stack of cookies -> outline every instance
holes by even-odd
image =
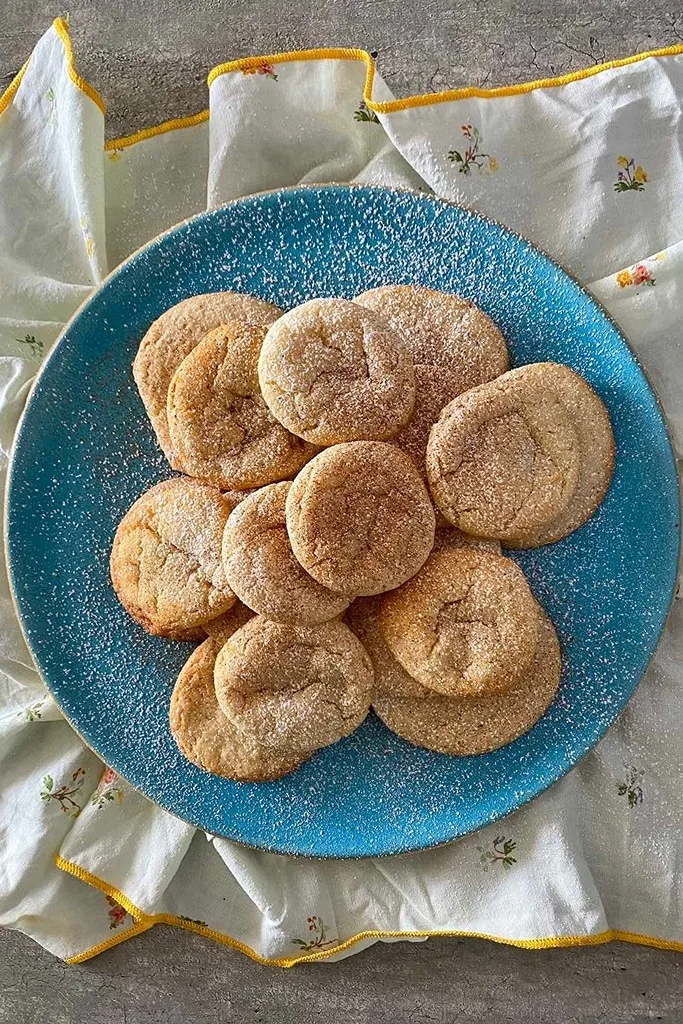
[[[285,313],[255,297],[229,292],[197,296],[174,306],[155,322],[142,340],[132,371],[160,445],[177,475],[138,498],[118,527],[111,554],[111,579],[121,603],[147,632],[180,640],[202,640],[181,671],[171,698],[171,731],[186,757],[210,772],[240,780],[273,780],[293,770],[316,751],[351,733],[373,708],[389,728],[412,743],[451,755],[483,753],[507,743],[531,728],[552,701],[560,679],[560,652],[555,630],[514,562],[500,548],[527,548],[557,541],[587,521],[602,500],[611,479],[615,447],[606,407],[583,379],[567,367],[545,362],[510,370],[504,337],[487,315],[463,298],[416,286],[390,285],[364,293],[353,301],[337,298],[314,299]]]

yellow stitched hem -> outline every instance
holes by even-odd
[[[266,64],[283,63],[301,61],[334,59],[363,61],[367,64],[373,64],[370,54],[365,50],[354,48],[317,48],[305,50],[292,51],[242,58],[218,65],[209,71],[207,83],[210,87],[216,78],[225,73],[237,70],[250,70]]]
[[[10,84],[5,90],[0,97],[0,115],[10,105],[18,89],[22,79],[29,65],[30,57],[14,77]]]
[[[106,106],[100,94],[84,79],[76,71],[72,46],[67,23],[63,18],[59,17],[52,23],[63,44],[67,63],[67,74],[76,87],[94,102],[103,114],[106,112]],[[0,98],[0,116],[12,101],[30,62],[30,57],[22,67]]]
[[[220,75],[237,70],[248,70],[264,63],[278,64],[297,61],[333,59],[347,59],[365,62],[366,70],[363,99],[368,108],[377,113],[388,114],[416,107],[476,97],[486,99],[524,94],[542,88],[553,88],[588,78],[605,71],[626,66],[647,59],[683,54],[683,43],[648,51],[580,70],[558,77],[540,79],[515,85],[486,89],[468,87],[380,102],[371,99],[375,70],[374,60],[366,50],[349,48],[314,49],[248,57],[221,64],[213,68],[208,75],[209,87]],[[124,148],[146,139],[166,132],[200,123],[209,117],[208,109],[189,117],[173,119],[107,143],[104,150],[110,151]],[[104,114],[107,108],[100,94],[77,73],[74,64],[73,51],[66,21],[58,17],[53,24],[65,47],[69,77],[82,92],[94,101]],[[0,114],[10,105],[28,65],[28,60],[0,98]]]
[[[359,933],[330,948],[292,957],[266,958],[239,940],[192,921],[170,914],[147,915],[120,891],[74,863],[57,856],[55,862],[58,867],[113,897],[137,922],[137,927],[113,939],[92,948],[66,961],[70,963],[81,963],[117,942],[140,933],[157,924],[165,924],[189,930],[237,950],[264,965],[288,968],[297,964],[327,959],[367,939],[425,939],[439,937],[477,938],[515,947],[533,950],[601,945],[613,941],[622,941],[667,950],[683,952],[683,942],[675,942],[612,928],[599,934],[560,936],[538,939],[518,939],[465,930],[403,931],[368,930]]]
[[[209,120],[209,110],[205,109],[195,114],[182,118],[172,119],[146,129],[140,130],[133,134],[115,139],[106,142],[104,148],[106,152],[119,150],[133,145],[146,139],[179,129],[193,126]]]
[[[583,69],[558,77],[540,79],[516,85],[484,89],[476,87],[467,87],[434,93],[422,94],[392,101],[378,102],[372,100],[372,87],[375,70],[373,58],[367,51],[355,49],[320,49],[296,51],[245,58],[222,64],[212,69],[208,76],[209,86],[222,74],[238,70],[249,70],[265,63],[273,64],[297,61],[329,59],[350,59],[364,61],[367,68],[363,99],[368,108],[378,113],[391,113],[411,108],[475,97],[485,99],[523,94],[542,88],[552,88],[578,81],[611,69],[618,68],[650,58],[683,54],[683,44],[644,52]]]
[[[99,92],[77,73],[75,67],[73,51],[67,23],[63,18],[59,17],[52,23],[64,46],[67,63],[68,76],[75,85],[98,106],[102,114],[106,114],[106,106]]]
[[[139,922],[148,917],[145,913],[129,900],[124,893],[89,872],[76,863],[66,860],[58,855],[55,859],[55,865],[62,870],[91,885],[117,901],[130,915],[134,919]]]
[[[143,933],[151,929],[154,925],[140,922],[134,924],[126,930],[121,932],[81,953],[65,959],[66,963],[72,965],[79,964],[96,956],[108,949],[112,948],[128,939]]]

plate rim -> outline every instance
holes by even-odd
[[[210,217],[218,212],[262,197],[302,191],[347,191],[356,190],[405,195],[439,206],[458,209],[474,219],[495,227],[520,241],[543,257],[573,284],[599,311],[619,337],[642,375],[660,414],[673,467],[679,508],[682,496],[680,475],[667,414],[659,394],[642,362],[623,329],[599,299],[567,268],[524,235],[472,206],[409,187],[358,182],[310,182],[257,191],[225,202],[177,222],[137,248],[103,278],[99,284],[82,300],[63,326],[32,381],[16,425],[8,460],[3,510],[2,534],[11,602],[23,639],[32,658],[37,674],[65,720],[84,745],[108,768],[107,761],[91,742],[85,738],[67,714],[46,679],[36,657],[27,633],[17,597],[15,575],[10,545],[9,510],[17,448],[25,426],[25,420],[42,377],[73,323],[98,296],[101,291],[135,258],[143,252],[156,246],[164,239],[197,221]],[[383,852],[314,854],[274,847],[263,843],[256,845],[223,833],[211,832],[213,836],[226,839],[245,849],[315,861],[375,859],[417,853],[447,846],[509,816],[532,802],[557,783],[582,762],[623,714],[650,667],[671,617],[674,604],[682,553],[683,525],[679,514],[676,536],[676,565],[666,611],[656,641],[631,694],[621,710],[600,732],[593,742],[565,769],[551,781],[536,789],[533,795],[501,815],[494,813],[485,821],[454,836],[431,843],[397,848]],[[118,775],[132,788],[161,809],[194,828],[206,831],[205,824],[192,820],[165,806],[117,771]]]

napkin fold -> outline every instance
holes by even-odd
[[[677,450],[683,435],[683,237],[682,142],[683,46],[553,80],[494,90],[467,89],[395,101],[364,50],[328,50],[250,58],[219,66],[209,75],[209,110],[104,144],[104,101],[76,72],[66,23],[58,18],[0,101],[0,481],[3,491],[12,437],[33,376],[67,319],[110,270],[144,242],[186,217],[244,194],[304,182],[355,181],[416,187],[476,208],[532,239],[587,284],[627,333],[660,396]],[[631,703],[598,746],[567,777],[507,819],[444,848],[377,860],[319,862],[261,853],[206,835],[155,806],[99,761],[64,721],[33,665],[13,610],[3,553],[0,576],[0,924],[22,930],[65,961],[79,962],[160,922],[188,928],[278,966],[346,956],[378,940],[422,939],[432,935],[475,935],[530,948],[602,943],[615,937],[683,951],[683,764],[679,750],[683,724],[683,613],[677,600],[653,661]]]

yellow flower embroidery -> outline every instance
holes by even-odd
[[[87,218],[83,215],[80,215],[79,221],[84,240],[86,254],[90,259],[94,252],[94,243],[90,234]]]
[[[616,280],[618,284],[622,289],[632,284],[632,278],[630,272],[627,270],[619,272],[616,276]]]
[[[499,164],[495,157],[491,156],[488,163],[489,170],[492,174],[498,170]]]
[[[619,155],[616,159],[617,164],[621,168],[618,172],[617,179],[613,187],[616,192],[636,191],[640,192],[644,191],[645,183],[648,182],[648,175],[642,166],[636,164],[634,158],[627,158]]]

